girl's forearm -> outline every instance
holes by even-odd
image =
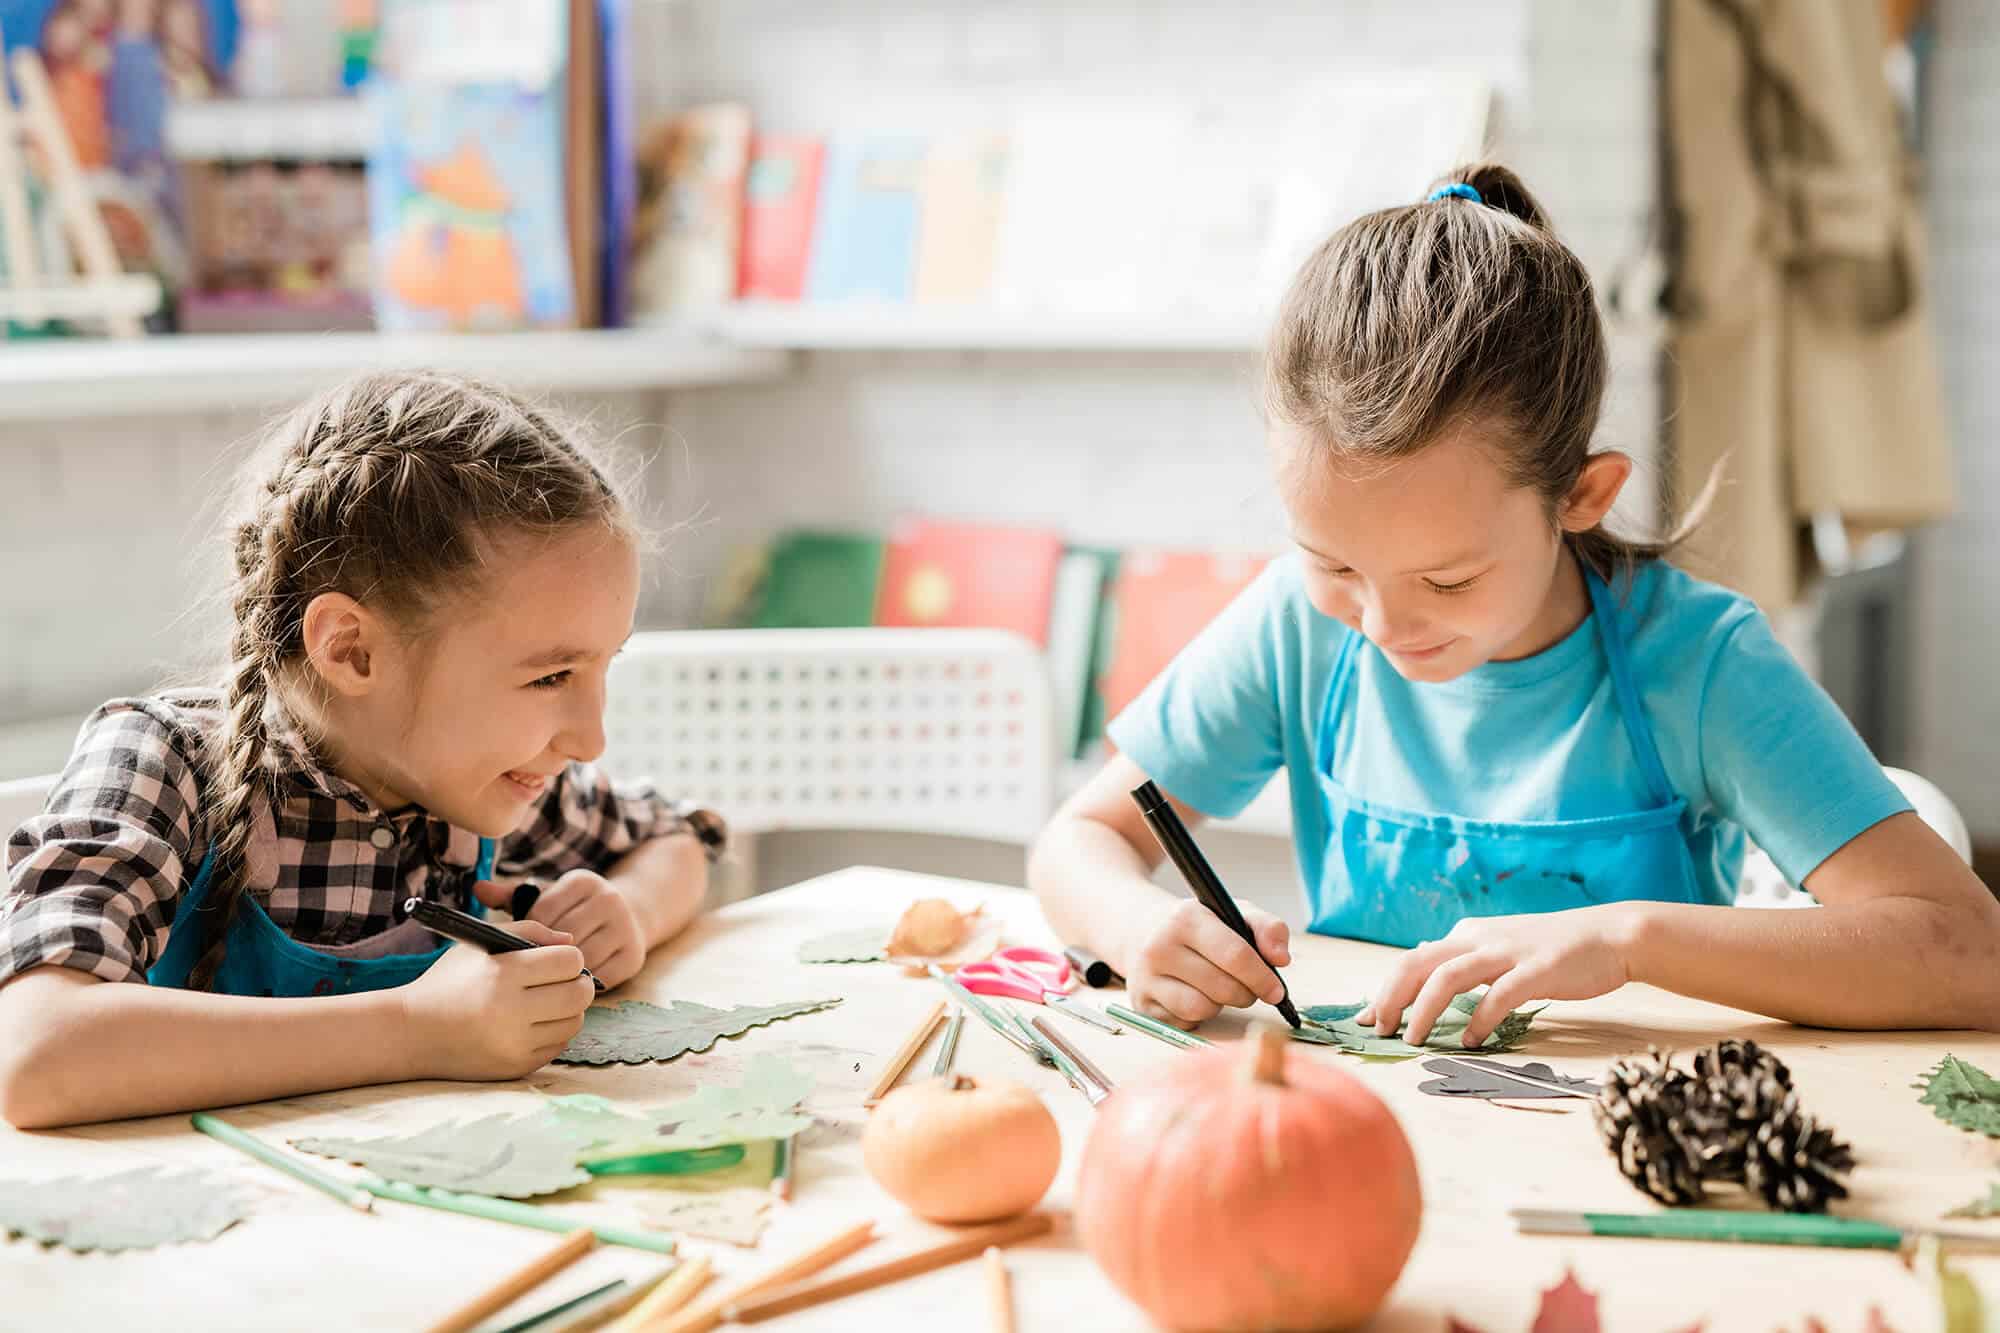
[[[690,835],[678,834],[649,840],[630,851],[613,865],[605,877],[628,901],[638,919],[648,950],[679,934],[701,910],[709,887],[709,865],[700,840]]]
[[[1144,927],[1175,903],[1175,897],[1151,882],[1145,861],[1119,833],[1096,819],[1059,815],[1038,838],[1030,854],[1027,879],[1053,929],[1064,941],[1081,944],[1103,958],[1121,973],[1132,974],[1132,954],[1144,938]]]
[[[2000,914],[1913,897],[1881,897],[1865,901],[1790,910],[1732,908],[1652,903],[1615,904],[1602,909],[1623,915],[1624,953],[1631,979],[1698,998],[1806,1025],[1853,1029],[1947,1029],[2000,1027],[2000,971],[1992,964],[2000,939]]]
[[[107,982],[55,965],[21,974],[0,990],[0,1115],[19,1128],[45,1128],[251,1102],[420,1076],[403,1006],[396,990],[298,999],[230,996],[130,983]]]

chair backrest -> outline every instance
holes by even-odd
[[[0,845],[4,842],[22,822],[42,812],[49,794],[53,790],[57,777],[52,774],[43,776],[0,782]]]
[[[1040,651],[1019,635],[993,630],[830,629],[648,632],[634,636],[609,673],[606,766],[620,776],[649,776],[669,795],[708,802],[740,830],[853,829],[938,833],[1026,843],[1053,810],[1057,749],[1049,683]]]

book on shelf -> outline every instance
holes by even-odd
[[[825,141],[809,136],[756,134],[752,139],[745,181],[737,292],[739,299],[796,302],[804,296],[825,156]]]
[[[717,103],[693,107],[655,122],[639,148],[640,201],[635,223],[631,294],[635,316],[656,317],[680,311],[712,308],[733,299],[737,284],[745,182],[751,135],[750,108],[740,103]]]
[[[1010,159],[1008,139],[1001,135],[982,135],[933,143],[926,155],[921,175],[914,289],[915,300],[925,304],[971,304],[986,300],[990,291],[1005,200]]]
[[[925,141],[915,136],[870,134],[835,138],[828,148],[806,279],[806,299],[826,303],[857,301],[905,303],[913,296],[920,192],[925,155]]]
[[[1105,723],[1117,716],[1259,573],[1269,558],[1193,550],[1140,550],[1127,552],[1120,561],[1110,596],[1110,655],[1098,680]]]
[[[1105,549],[1073,546],[1065,551],[1057,570],[1051,606],[1046,658],[1060,754],[1067,759],[1083,748],[1094,689],[1094,668],[1109,583],[1118,562],[1117,552]]]
[[[929,519],[910,519],[896,525],[885,552],[875,623],[887,627],[980,627],[1012,630],[1043,648],[1048,644],[1056,575],[1065,548],[1060,534],[1045,530],[972,524]]]
[[[602,323],[609,328],[628,324],[630,307],[628,281],[637,197],[637,175],[635,159],[633,60],[631,0],[599,0],[602,170],[601,252],[595,281],[599,284]]]
[[[875,536],[832,531],[796,530],[782,533],[765,548],[760,568],[750,580],[752,609],[742,622],[756,628],[829,628],[866,627],[873,622],[884,557],[884,543]]]

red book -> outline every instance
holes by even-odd
[[[808,269],[825,152],[824,140],[809,137],[756,135],[752,138],[745,188],[737,293],[744,300],[798,301],[802,298]]]
[[[1062,537],[1054,532],[908,519],[893,532],[884,559],[875,620],[878,626],[1000,628],[1014,631],[1046,648],[1056,572],[1064,550]]]
[[[1105,720],[1113,719],[1255,578],[1269,558],[1194,551],[1133,551],[1123,557],[1109,597],[1114,627],[1109,663],[1098,681]]]

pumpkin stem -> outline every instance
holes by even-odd
[[[955,1073],[951,1078],[948,1091],[959,1092],[974,1089],[977,1085],[976,1080],[969,1076],[961,1073]]]
[[[1272,1026],[1261,1026],[1258,1031],[1249,1069],[1250,1081],[1282,1086],[1285,1082],[1283,1075],[1283,1063],[1288,1039]]]

